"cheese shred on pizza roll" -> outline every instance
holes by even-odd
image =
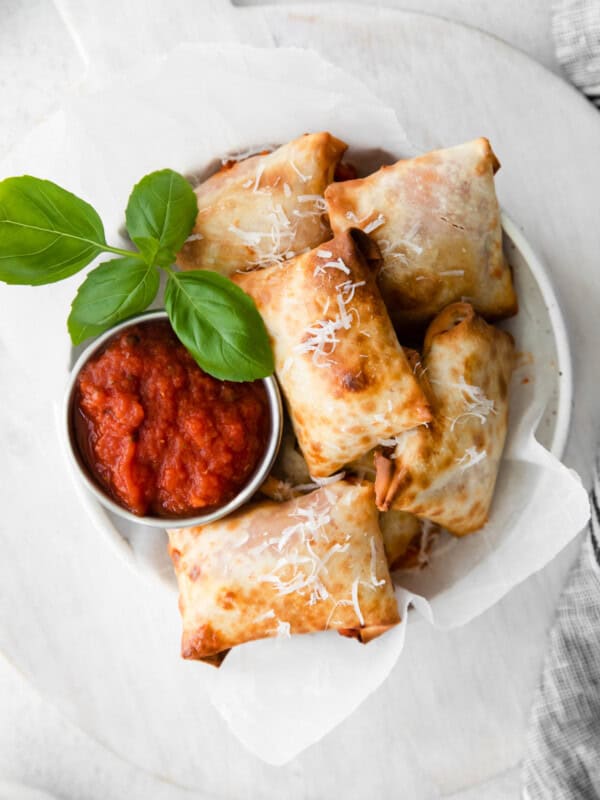
[[[333,179],[335,169],[348,145],[326,132],[305,135],[269,153],[254,156],[242,161],[226,163],[218,172],[196,188],[199,210],[194,230],[177,257],[177,264],[185,269],[210,269],[228,276],[235,272],[280,263],[319,244],[331,236],[323,194],[326,187]]]
[[[427,399],[414,376],[398,341],[376,284],[375,272],[379,261],[379,253],[367,236],[358,229],[345,232],[308,253],[291,260],[282,267],[236,275],[234,281],[254,299],[269,332],[275,357],[276,373],[286,399],[293,427],[312,477],[325,477],[396,434],[429,421],[431,416]]]
[[[378,507],[383,510],[393,508],[409,512],[437,523],[458,536],[481,529],[487,520],[508,426],[508,388],[513,367],[514,345],[511,335],[488,324],[467,303],[457,303],[446,308],[431,324],[426,334],[422,363],[417,370],[432,405],[433,419],[429,425],[401,434],[390,457],[381,452],[375,454],[376,475],[375,488]]]
[[[309,494],[284,503],[264,501],[226,518],[201,527],[169,531],[169,549],[176,571],[180,594],[179,604],[183,622],[182,652],[183,658],[208,660],[218,664],[218,656],[234,646],[257,639],[321,631],[332,629],[366,642],[398,623],[399,614],[387,565],[371,485],[339,481]]]
[[[494,174],[500,166],[487,139],[481,138],[458,146],[428,153],[422,156],[383,167],[366,178],[333,184],[324,192],[334,233],[356,225],[373,237],[381,249],[384,261],[380,276],[380,287],[394,323],[402,330],[423,326],[448,304],[466,298],[485,319],[499,319],[517,313],[517,302],[510,269],[503,254],[500,212],[494,186]]]

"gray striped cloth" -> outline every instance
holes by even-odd
[[[540,683],[534,699],[522,772],[522,797],[526,800],[600,800],[600,482],[597,465],[595,484],[591,494],[592,516],[579,558],[571,572],[558,606],[556,617],[550,636]],[[554,4],[552,26],[557,56],[567,77],[600,108],[600,0],[560,0]]]
[[[567,77],[600,108],[600,0],[559,0],[553,4],[552,29],[557,57]]]

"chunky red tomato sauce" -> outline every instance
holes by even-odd
[[[237,383],[217,380],[203,372],[174,334],[167,320],[140,322],[114,336],[101,352],[84,366],[78,379],[76,432],[82,455],[95,476],[120,504],[138,515],[183,516],[227,502],[244,486],[264,452],[269,430],[269,413],[267,395],[262,382]]]

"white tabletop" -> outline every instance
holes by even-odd
[[[0,658],[0,779],[0,799],[20,797],[12,782],[45,790],[51,795],[69,798],[155,798],[204,797],[201,791],[192,795],[130,765],[80,731],[37,693],[12,666]],[[7,0],[2,4],[0,36],[0,153],[18,140],[31,125],[52,111],[81,79],[84,67],[79,42],[75,42],[60,12],[50,0],[23,3]],[[429,12],[478,27],[510,42],[553,71],[557,71],[550,34],[550,0],[529,2],[482,0],[477,4],[455,0],[389,1],[382,5]],[[462,788],[460,798],[484,797],[491,800],[517,796],[520,741],[504,743],[510,757],[503,759],[500,754],[491,752],[485,785],[448,787],[445,797]],[[507,693],[505,706],[499,703],[489,709],[490,715],[505,714],[516,731],[524,728],[522,697],[532,692],[542,655],[539,645],[528,649],[525,638],[521,640],[522,656],[528,667],[514,679],[519,688]],[[473,653],[475,646],[494,647],[502,646],[481,628],[471,626],[438,639],[445,651]],[[247,762],[247,796],[260,796],[260,787],[273,782],[283,787],[282,774],[249,758]],[[524,614],[534,612],[531,604],[550,608],[572,553],[562,557],[561,566],[555,569],[551,594],[534,599],[525,586],[512,594],[521,599]],[[350,721],[345,726],[343,742],[352,742],[353,737],[378,735],[366,723],[361,727]],[[313,775],[305,790],[313,797],[328,796],[323,786],[332,787],[331,777],[321,783],[319,775]],[[444,769],[443,736],[434,737],[439,751],[428,754],[439,763],[438,776]],[[286,774],[297,790],[305,778],[300,768],[292,766]],[[238,750],[224,751],[213,769],[226,775],[228,759]],[[460,700],[460,693],[449,691],[449,696],[439,700],[448,713]],[[415,657],[425,659],[436,658],[440,651],[429,651],[425,642]],[[493,776],[493,764],[504,763],[511,767],[502,775]],[[394,752],[382,752],[382,770]],[[381,693],[373,699],[376,708],[386,701]],[[485,717],[482,713],[480,736],[486,736]],[[543,640],[543,629],[531,638],[538,643]],[[469,742],[465,742],[462,757],[467,757]],[[549,616],[547,612],[538,624],[545,625]],[[237,796],[224,788],[223,797]],[[490,697],[482,686],[481,697]],[[339,763],[331,769],[343,769]],[[344,794],[356,796],[346,789]]]

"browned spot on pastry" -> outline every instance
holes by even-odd
[[[224,591],[220,591],[216,598],[218,603],[223,609],[227,610],[231,610],[235,605],[236,596],[234,592],[230,590],[226,590]]]
[[[349,391],[354,392],[362,391],[369,385],[370,381],[368,376],[362,369],[360,372],[356,373],[345,372],[341,377],[341,383],[344,388]]]
[[[183,632],[181,654],[183,658],[197,660],[218,653],[223,649],[218,635],[209,623],[200,627],[192,633]]]
[[[188,574],[190,580],[195,581],[199,578],[201,574],[201,570],[199,566],[195,564],[194,564],[190,570]]]

